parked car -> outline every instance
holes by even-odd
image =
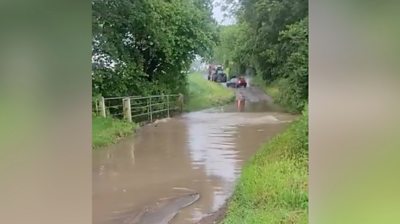
[[[242,77],[238,77],[240,78],[233,78],[226,83],[226,85],[227,87],[236,88],[244,87],[245,88],[247,87],[247,83],[245,79]]]
[[[231,79],[228,81],[227,81],[226,85],[227,87],[236,88],[236,86],[238,79],[237,78],[233,78]]]

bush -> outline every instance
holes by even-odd
[[[283,63],[278,66],[278,70],[280,71],[278,82],[278,88],[285,91],[280,91],[277,97],[277,102],[285,106],[290,110],[295,111],[300,111],[305,107],[305,103],[308,99],[308,33],[307,28],[308,20],[307,18],[289,26],[288,26],[286,30],[280,33],[281,50],[280,54],[283,59]]]

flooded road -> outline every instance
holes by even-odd
[[[220,208],[231,194],[244,162],[251,157],[264,142],[283,130],[295,116],[283,113],[266,102],[246,102],[245,112],[236,112],[236,107],[233,105],[187,114],[143,127],[133,137],[127,138],[115,145],[93,152],[93,223],[98,224],[137,223],[164,223],[187,224],[194,223],[210,213]]]

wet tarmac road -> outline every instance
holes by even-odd
[[[129,137],[114,145],[93,152],[93,224],[104,223],[144,223],[140,219],[141,215],[148,213],[152,220],[166,220],[163,218],[171,216],[171,223],[180,224],[194,223],[222,206],[232,193],[235,182],[239,176],[243,163],[251,157],[262,144],[284,129],[296,117],[284,113],[278,108],[265,100],[253,101],[248,101],[243,112],[238,112],[235,104],[203,111],[184,114],[178,117],[163,120],[156,125],[152,124],[142,127],[133,137]],[[197,192],[200,197],[191,203],[187,192]],[[252,90],[248,88],[245,93]]]

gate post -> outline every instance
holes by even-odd
[[[170,116],[170,106],[169,99],[169,95],[167,95],[167,111],[168,119]]]
[[[180,110],[182,114],[183,111],[184,99],[184,95],[180,93],[179,96],[178,101],[180,105]]]
[[[150,118],[150,122],[153,122],[153,118],[152,114],[153,116],[152,107],[152,98],[150,95],[149,102],[150,100],[149,105]]]
[[[100,114],[102,117],[106,117],[106,114],[105,101],[104,97],[100,97],[99,104],[100,110]]]
[[[129,120],[127,121],[132,122],[131,108],[130,99],[129,97],[125,97],[127,98],[123,98],[123,109],[124,119]]]

